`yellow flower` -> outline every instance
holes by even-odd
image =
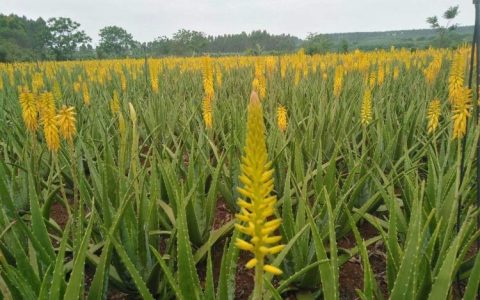
[[[340,95],[342,90],[343,82],[344,70],[342,66],[338,66],[335,71],[334,80],[333,93],[336,98],[338,98]]]
[[[287,70],[288,64],[285,58],[286,57],[281,57],[280,62],[280,68],[281,78],[284,79],[285,79]]]
[[[21,92],[20,91],[19,100],[22,110],[22,115],[26,128],[31,132],[35,132],[38,127],[38,122],[37,117],[38,113],[37,109],[37,105],[35,102],[35,98],[33,94],[29,92],[26,89]]]
[[[213,124],[213,119],[212,110],[214,95],[215,95],[214,88],[213,79],[214,81],[213,67],[212,62],[210,57],[205,57],[204,60],[203,78],[204,92],[204,96],[202,104],[203,116],[206,128],[212,128]]]
[[[76,134],[76,120],[75,115],[76,115],[74,107],[66,107],[64,104],[60,110],[57,116],[57,120],[60,131],[60,132],[65,139],[70,143],[73,141],[73,138]]]
[[[158,93],[159,89],[159,85],[157,76],[155,75],[157,74],[151,74],[151,86],[153,93]]]
[[[265,70],[265,66],[263,62],[259,59],[257,59],[255,63],[255,73],[254,80],[252,83],[252,89],[257,93],[261,100],[264,100],[266,96],[266,83]]]
[[[283,132],[285,132],[287,128],[288,122],[287,115],[287,111],[285,107],[286,106],[280,105],[277,110],[277,124],[279,129]]]
[[[62,98],[62,91],[58,82],[59,81],[55,81],[53,87],[53,91],[54,97],[57,102],[60,102]]]
[[[44,92],[41,97],[40,112],[43,125],[44,134],[48,149],[53,152],[57,152],[59,148],[60,143],[57,120],[56,115],[56,111],[54,99],[53,94],[49,92]]]
[[[426,80],[429,85],[433,85],[435,82],[437,76],[441,68],[442,62],[442,58],[439,56],[437,56],[424,71],[424,73]]]
[[[435,99],[430,102],[427,113],[427,117],[428,121],[427,130],[429,134],[435,132],[438,127],[439,123],[439,120],[441,112],[441,105],[439,100]]]
[[[48,92],[43,92],[39,97],[39,101],[37,101],[37,108],[40,114],[40,115],[42,122],[46,115],[50,114],[51,115],[55,115],[55,109],[56,111],[55,105],[55,101],[52,93]]]
[[[115,91],[114,89],[113,94],[110,104],[110,108],[113,114],[115,114],[119,112],[120,110],[120,105],[119,98],[118,94],[116,90]]]
[[[89,92],[88,85],[84,83],[82,87],[82,91],[83,101],[85,105],[89,106],[90,104],[90,96]]]
[[[379,65],[378,67],[377,78],[377,83],[379,86],[383,85],[385,77],[385,71],[383,65]]]
[[[372,118],[372,99],[371,90],[367,87],[365,90],[363,97],[361,109],[361,124],[363,125],[367,125],[371,122]]]
[[[47,144],[48,149],[53,152],[57,152],[59,148],[60,144],[59,134],[58,133],[58,129],[56,121],[55,116],[49,116],[44,119],[43,123],[45,139]]]
[[[472,96],[471,91],[467,88],[462,88],[463,97],[457,98],[453,105],[452,109],[453,113],[452,117],[453,121],[453,136],[452,134],[453,139],[459,138],[463,138],[466,133],[467,123],[467,119],[470,115],[471,99]]]
[[[282,250],[284,245],[274,245],[281,240],[281,236],[277,236],[273,235],[281,224],[281,219],[275,218],[275,205],[277,201],[276,197],[271,195],[273,188],[273,173],[272,164],[269,160],[266,148],[265,137],[265,128],[261,103],[256,93],[252,92],[251,98],[248,107],[248,114],[246,142],[242,159],[241,168],[242,173],[239,178],[243,185],[238,191],[242,196],[237,202],[241,209],[239,214],[236,215],[237,220],[236,229],[249,236],[250,240],[236,239],[236,246],[241,249],[247,251],[252,252],[254,256],[246,265],[246,267],[268,272],[278,276],[282,273],[278,268],[265,264],[265,256],[271,254],[275,254]]]
[[[211,100],[207,99],[209,98],[204,98],[202,105],[203,111],[203,116],[206,128],[212,129],[213,125],[212,104]]]
[[[465,95],[463,89],[464,83],[465,61],[460,51],[455,56],[452,62],[450,72],[449,79],[449,99],[452,104],[458,100],[462,102],[461,98]]]

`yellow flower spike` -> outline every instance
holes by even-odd
[[[212,103],[210,99],[205,98],[203,101],[202,105],[203,111],[203,115],[204,121],[206,128],[211,129],[213,126],[212,106]]]
[[[86,106],[89,106],[90,104],[90,96],[89,92],[88,85],[84,83],[82,86],[82,93],[83,101]]]
[[[38,115],[37,106],[35,99],[32,93],[30,93],[26,90],[21,91],[19,96],[19,100],[22,110],[22,117],[24,121],[26,127],[28,131],[33,132],[37,130],[38,126],[38,122],[37,115]]]
[[[361,109],[361,124],[366,126],[367,125],[371,122],[372,118],[372,97],[370,88],[366,87],[363,97]]]
[[[428,84],[431,86],[434,84],[442,65],[442,57],[440,56],[436,56],[430,64],[424,71],[425,78]]]
[[[39,105],[39,109],[43,126],[44,134],[48,149],[53,152],[57,152],[60,146],[60,140],[59,135],[58,124],[56,115],[56,111],[54,98],[52,93],[46,92],[41,95]]]
[[[285,132],[287,128],[288,122],[287,115],[287,111],[285,107],[286,106],[280,105],[277,110],[277,125],[281,132]]]
[[[257,98],[264,100],[266,96],[266,83],[265,70],[265,66],[259,58],[255,63],[255,68],[254,79],[252,83],[252,90],[259,94],[257,94]]]
[[[213,126],[213,102],[215,93],[214,90],[214,78],[213,65],[210,57],[205,57],[204,60],[203,79],[204,93],[204,97],[202,103],[202,112],[205,125],[207,129],[211,129]]]
[[[467,88],[462,88],[462,96],[457,98],[453,105],[452,109],[453,113],[452,117],[453,121],[453,136],[452,134],[453,139],[459,138],[459,139],[463,138],[466,133],[467,122],[467,118],[471,115],[470,108],[471,110],[471,91]]]
[[[434,133],[438,127],[439,123],[439,120],[441,112],[441,105],[439,100],[435,99],[430,102],[427,113],[427,117],[428,121],[427,130],[429,134]]]
[[[119,112],[120,110],[120,103],[118,93],[115,89],[113,92],[113,95],[110,104],[110,108],[113,114],[115,114]]]
[[[265,140],[265,128],[263,116],[262,106],[256,92],[252,92],[248,109],[247,132],[243,159],[242,157],[240,181],[244,184],[238,190],[242,197],[238,199],[237,204],[242,208],[236,222],[243,222],[248,224],[248,227],[236,223],[236,229],[250,237],[250,243],[237,238],[236,244],[238,248],[252,253],[254,257],[247,263],[248,267],[255,267],[255,285],[253,299],[261,299],[263,291],[263,271],[278,275],[282,273],[279,269],[265,264],[266,256],[271,254],[278,253],[282,246],[278,246],[272,245],[281,240],[280,236],[270,236],[281,224],[281,219],[275,219],[267,220],[267,217],[274,216],[274,209],[276,201],[276,197],[271,195],[273,191],[273,174],[272,165],[268,158]]]
[[[69,107],[63,106],[60,110],[57,116],[57,120],[61,135],[70,143],[72,142],[74,137],[76,134],[76,120],[75,115],[76,115],[74,107]]]
[[[335,69],[334,82],[333,93],[336,98],[337,98],[340,96],[342,89],[343,85],[344,69],[341,65]]]
[[[464,84],[464,77],[466,62],[464,57],[462,56],[461,52],[457,52],[454,57],[453,62],[452,60],[449,78],[449,101],[453,104],[457,101],[462,101],[464,94],[463,88]]]
[[[57,122],[55,115],[51,114],[46,114],[43,119],[43,124],[45,139],[47,144],[47,148],[51,151],[53,152],[57,152],[60,146],[60,142],[58,129]]]

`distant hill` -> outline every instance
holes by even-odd
[[[416,29],[412,30],[405,30],[374,32],[359,32],[341,33],[323,34],[327,37],[335,44],[338,45],[346,41],[351,49],[360,48],[358,49],[371,50],[377,48],[389,48],[390,46],[412,48],[424,48],[432,45],[437,37],[437,32],[432,29]],[[460,44],[464,42],[471,42],[473,34],[473,26],[460,26],[455,31],[450,34],[450,39],[452,39],[455,44]]]

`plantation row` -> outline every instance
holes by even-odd
[[[473,92],[467,88],[469,49],[409,51],[392,49],[388,51],[362,52],[308,56],[303,53],[278,57],[166,58],[162,59],[0,64],[0,285],[0,299],[100,299],[124,297],[147,299],[240,299],[277,299],[300,296],[310,299],[347,299],[355,296],[364,299],[476,299],[480,276],[475,179],[475,152],[480,130],[473,125]],[[356,289],[345,285],[346,267],[356,264],[361,275]],[[381,270],[371,262],[379,252],[383,258]]]

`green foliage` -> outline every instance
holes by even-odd
[[[437,40],[435,42],[435,46],[442,47],[447,47],[451,46],[453,42],[450,37],[453,34],[449,33],[453,31],[458,28],[458,24],[450,23],[458,16],[459,12],[459,5],[450,7],[444,12],[443,17],[447,22],[444,26],[440,24],[437,16],[427,17],[426,22],[431,25],[429,26],[437,32],[438,36]]]
[[[47,23],[50,33],[50,37],[48,43],[49,47],[55,55],[56,59],[59,60],[71,59],[79,46],[88,44],[91,40],[83,30],[79,30],[80,24],[68,18],[61,17],[59,18],[50,18]]]
[[[137,45],[133,39],[132,35],[128,33],[125,29],[117,26],[108,26],[101,29],[99,34],[100,40],[99,44],[96,50],[99,58],[123,58],[129,56],[133,53],[130,51]]]
[[[306,53],[310,55],[317,54],[323,54],[332,50],[333,44],[332,40],[326,35],[313,33],[310,33],[307,37],[305,42],[303,44]]]
[[[475,200],[476,144],[480,131],[469,121],[465,147],[465,180],[460,183],[458,142],[450,140],[451,116],[448,102],[447,79],[452,51],[432,49],[415,53],[402,50],[342,54],[330,53],[326,56],[236,57],[212,59],[216,72],[222,71],[222,84],[215,82],[214,128],[204,129],[201,111],[202,87],[201,65],[204,58],[171,58],[147,61],[148,69],[141,60],[82,62],[24,64],[16,69],[1,64],[0,125],[0,163],[0,293],[4,299],[58,299],[65,295],[70,298],[106,299],[112,287],[132,298],[157,299],[235,299],[236,275],[248,271],[244,268],[245,258],[233,244],[239,233],[233,230],[239,167],[246,121],[246,100],[251,89],[255,62],[263,60],[271,69],[266,68],[267,96],[262,100],[265,116],[267,146],[274,169],[275,194],[278,198],[278,216],[283,222],[279,231],[285,248],[270,261],[285,272],[280,276],[265,275],[266,298],[303,297],[310,299],[342,299],[341,273],[342,265],[360,256],[365,284],[356,292],[361,299],[382,299],[384,293],[393,299],[445,299],[450,297],[457,276],[467,285],[466,297],[474,298],[480,281],[480,256],[469,253],[479,234],[476,224],[478,211],[472,207]],[[62,149],[54,155],[46,150],[41,129],[35,135],[24,130],[16,86],[32,84],[33,77],[43,78],[46,90],[59,84],[60,92],[56,105],[73,105],[76,109],[78,135],[71,146],[62,142]],[[385,67],[384,81],[372,87],[373,120],[367,127],[360,124],[360,103],[366,75],[378,74],[379,67]],[[443,100],[440,125],[434,136],[426,131],[426,107],[433,94]],[[435,85],[427,85],[423,71],[438,54],[443,60]],[[371,257],[372,246],[379,246],[385,256],[386,276],[377,276]],[[283,133],[276,127],[276,109],[280,103],[288,107],[288,128]],[[342,90],[337,99],[332,96],[336,68],[341,64],[345,67]],[[74,86],[80,80],[90,90],[91,102],[88,106]],[[69,222],[60,226],[52,216],[55,206],[63,207]],[[364,59],[371,61],[366,70],[347,69],[347,63]],[[153,75],[159,79],[160,90],[153,92],[145,79]],[[107,72],[102,80],[91,76],[99,63]],[[118,95],[119,111],[112,111],[110,105],[113,91]],[[298,83],[294,84],[300,59],[305,65]],[[373,236],[365,236],[364,224],[373,225]],[[94,276],[90,284],[83,280],[86,272]],[[460,229],[455,230],[457,211],[460,215]],[[281,64],[286,61],[285,76],[281,76]],[[348,240],[356,242],[346,247],[342,241]],[[398,78],[393,77],[398,66]]]
[[[32,20],[14,15],[0,15],[0,62],[44,60],[58,60],[136,57],[159,57],[173,55],[191,56],[204,54],[217,55],[239,54],[256,55],[292,53],[303,47],[307,54],[322,53],[333,51],[343,53],[357,49],[365,50],[388,49],[392,46],[416,49],[426,48],[430,46],[443,47],[454,47],[471,40],[473,26],[461,27],[450,22],[459,14],[458,5],[448,9],[443,16],[447,21],[446,26],[440,26],[437,16],[426,19],[433,29],[375,32],[366,32],[323,34],[311,34],[304,40],[288,34],[271,34],[264,30],[255,30],[249,33],[229,34],[210,36],[198,31],[183,29],[179,30],[171,37],[161,36],[142,45],[138,42],[123,28],[116,26],[103,27],[99,33],[100,43],[96,49],[92,47],[90,38],[80,29],[80,24],[68,18],[52,18],[46,22],[41,18]]]
[[[36,20],[32,20],[14,15],[6,15],[0,14],[0,62],[4,62],[30,60],[39,60],[48,59],[49,57],[47,50],[47,42],[50,37],[50,33],[46,23],[41,17]]]

